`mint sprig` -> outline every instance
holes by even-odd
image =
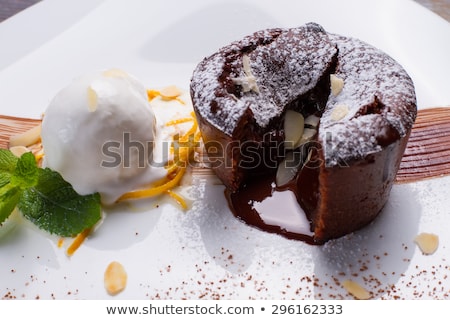
[[[22,155],[18,160],[10,182],[13,185],[18,186],[22,190],[29,188],[37,184],[38,180],[38,173],[39,169],[36,162],[34,155],[30,152],[29,152]]]
[[[94,226],[101,219],[101,214],[100,197],[98,193],[82,196],[76,193],[70,184],[63,179],[59,173],[46,168],[39,171],[39,179],[37,185],[27,189],[23,193],[18,204],[19,209],[25,217],[31,221],[40,228],[57,235],[65,237],[75,236],[87,228]]]
[[[17,206],[24,216],[42,229],[50,233],[65,237],[75,235],[95,225],[101,219],[101,207],[99,193],[83,196],[77,194],[70,184],[63,179],[60,174],[49,169],[39,168],[32,153],[25,153],[19,158],[15,157],[9,150],[0,149],[0,224],[5,221]]]
[[[9,150],[0,149],[0,223],[3,223],[7,219],[18,203],[22,192],[37,183],[38,173],[38,168],[34,156],[30,153],[25,153],[19,158],[15,157]]]

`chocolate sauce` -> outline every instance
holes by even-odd
[[[300,240],[310,244],[319,244],[314,239],[314,234],[311,230],[311,222],[298,202],[308,211],[315,210],[314,206],[317,201],[317,196],[313,193],[299,200],[298,192],[302,187],[301,181],[309,180],[306,184],[311,191],[319,188],[311,188],[311,183],[317,180],[317,170],[305,170],[300,171],[296,179],[282,188],[277,188],[275,182],[275,173],[262,177],[254,178],[249,182],[238,192],[225,191],[226,198],[234,215],[247,224],[267,232],[279,234],[289,239]],[[395,181],[399,183],[405,183],[419,181],[424,179],[440,177],[444,175],[450,175],[450,108],[429,108],[431,109],[420,110],[411,134]],[[301,193],[308,195],[307,191]]]
[[[310,231],[310,222],[298,202],[294,183],[285,186],[281,189],[276,187],[275,182],[275,174],[267,176],[255,178],[244,186],[239,192],[230,192],[227,188],[225,194],[232,212],[238,218],[248,224],[266,232],[279,234],[289,239],[300,240],[310,244],[316,244],[313,238],[313,232]]]

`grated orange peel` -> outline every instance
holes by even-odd
[[[155,197],[163,194],[167,194],[175,200],[180,205],[183,210],[187,209],[186,201],[179,195],[172,190],[179,185],[181,180],[186,172],[187,168],[187,164],[190,158],[194,153],[201,139],[201,135],[198,129],[198,124],[194,112],[191,112],[191,118],[187,118],[177,119],[165,124],[170,125],[188,121],[192,121],[193,123],[190,129],[180,137],[177,133],[173,138],[174,142],[173,142],[171,150],[174,154],[174,158],[166,166],[167,173],[166,178],[150,187],[125,193],[118,200],[118,202],[127,200],[147,198]]]

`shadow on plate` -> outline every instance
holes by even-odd
[[[394,186],[388,202],[379,217],[367,227],[354,233],[339,239],[331,241],[314,251],[313,259],[315,267],[314,272],[315,286],[314,295],[315,299],[345,299],[350,297],[341,286],[342,280],[352,280],[357,282],[370,292],[373,299],[382,297],[392,299],[401,297],[401,292],[396,289],[396,284],[408,268],[414,252],[414,239],[418,232],[422,207],[418,204],[417,195],[413,192],[411,187],[406,184]]]
[[[141,201],[133,201],[121,203],[108,208],[103,208],[104,215],[104,219],[96,230],[83,245],[102,250],[118,250],[127,248],[146,239],[152,232],[158,223],[164,208],[164,200],[159,197],[154,199],[145,199]]]
[[[222,268],[233,274],[241,273],[245,271],[252,262],[255,249],[255,244],[253,240],[248,238],[249,234],[242,231],[243,224],[236,219],[229,211],[227,202],[223,193],[224,189],[223,185],[212,185],[204,181],[196,181],[196,185],[194,198],[200,199],[194,203],[194,208],[183,221],[185,233],[180,235],[180,241],[190,243],[185,239],[194,238],[189,242],[201,245],[211,258],[211,262],[214,262]],[[191,235],[189,233],[196,229],[199,234]]]
[[[417,234],[422,209],[412,188],[407,185],[396,185],[393,189],[388,203],[378,218],[368,226],[342,238],[330,241],[322,246],[313,246],[293,240],[288,240],[276,235],[269,234],[247,226],[233,216],[229,210],[225,197],[217,188],[223,191],[223,186],[215,186],[207,185],[202,192],[201,198],[209,201],[199,201],[201,207],[197,208],[197,216],[186,220],[184,230],[199,230],[202,244],[210,256],[212,261],[228,272],[237,276],[245,274],[249,270],[260,270],[255,273],[252,281],[264,282],[270,288],[269,292],[256,292],[256,297],[307,299],[348,299],[352,298],[342,286],[342,282],[348,279],[358,282],[369,291],[374,299],[381,297],[391,299],[401,295],[395,286],[408,268],[415,249],[414,238]],[[186,238],[182,233],[179,237]],[[266,278],[269,273],[271,278]]]

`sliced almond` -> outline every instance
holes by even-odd
[[[297,148],[302,145],[312,140],[315,135],[316,135],[317,131],[316,129],[308,128],[304,128],[304,130],[301,138],[294,147],[295,148]]]
[[[303,134],[300,140],[307,141],[313,140],[312,139],[317,132],[317,129],[305,128]]]
[[[320,119],[319,117],[314,115],[309,115],[311,116],[306,117],[304,122],[305,126],[307,125],[313,127],[313,128],[317,128],[320,121]]]
[[[276,177],[275,182],[278,187],[284,186],[288,183],[294,178],[297,173],[299,169],[303,164],[303,156],[301,152],[289,152],[286,157],[279,165],[277,169]]]
[[[17,135],[11,136],[9,142],[9,147],[19,146],[23,146],[27,147],[36,143],[40,140],[41,129],[41,125],[39,123],[39,125],[30,129],[29,130]]]
[[[250,63],[250,59],[248,55],[243,55],[242,58],[243,67],[244,73],[248,76],[252,75],[252,73]]]
[[[89,86],[87,90],[88,108],[90,112],[94,112],[97,108],[98,104],[98,96],[95,90],[90,86]]]
[[[338,77],[334,74],[330,74],[331,91],[333,95],[334,96],[338,96],[341,92],[344,86],[344,80]]]
[[[163,89],[159,92],[163,100],[171,100],[176,98],[182,94],[182,92],[174,85],[163,88]]]
[[[347,280],[343,281],[342,286],[352,295],[357,299],[360,300],[366,300],[371,298],[371,294],[364,288],[361,285],[354,281],[350,280]]]
[[[256,81],[256,77],[254,76],[252,72],[250,63],[250,59],[248,55],[243,55],[242,57],[243,69],[245,76],[243,76],[236,78],[232,78],[233,81],[238,85],[242,86],[242,88],[243,92],[247,92],[254,91],[254,92],[259,93],[259,88]]]
[[[105,288],[110,295],[115,295],[119,293],[125,289],[127,282],[127,274],[122,264],[118,262],[114,261],[109,264],[106,269],[104,275],[104,284]]]
[[[309,161],[310,161],[312,157],[313,151],[312,149],[309,149],[308,154],[304,162],[305,165],[307,165]]]
[[[16,157],[20,157],[24,154],[31,151],[26,147],[24,146],[13,146],[15,147],[10,147],[9,149]]]
[[[439,244],[439,239],[437,235],[430,233],[422,233],[418,235],[417,235],[414,240],[415,242],[419,247],[423,254],[429,255],[434,253],[437,249]]]
[[[332,111],[331,116],[331,120],[335,121],[339,121],[345,117],[349,112],[349,109],[347,105],[341,104],[340,105],[336,105]]]
[[[304,130],[304,118],[302,114],[292,110],[287,110],[285,117],[284,123],[285,145],[285,149],[292,149],[298,142],[301,138],[303,134]]]

